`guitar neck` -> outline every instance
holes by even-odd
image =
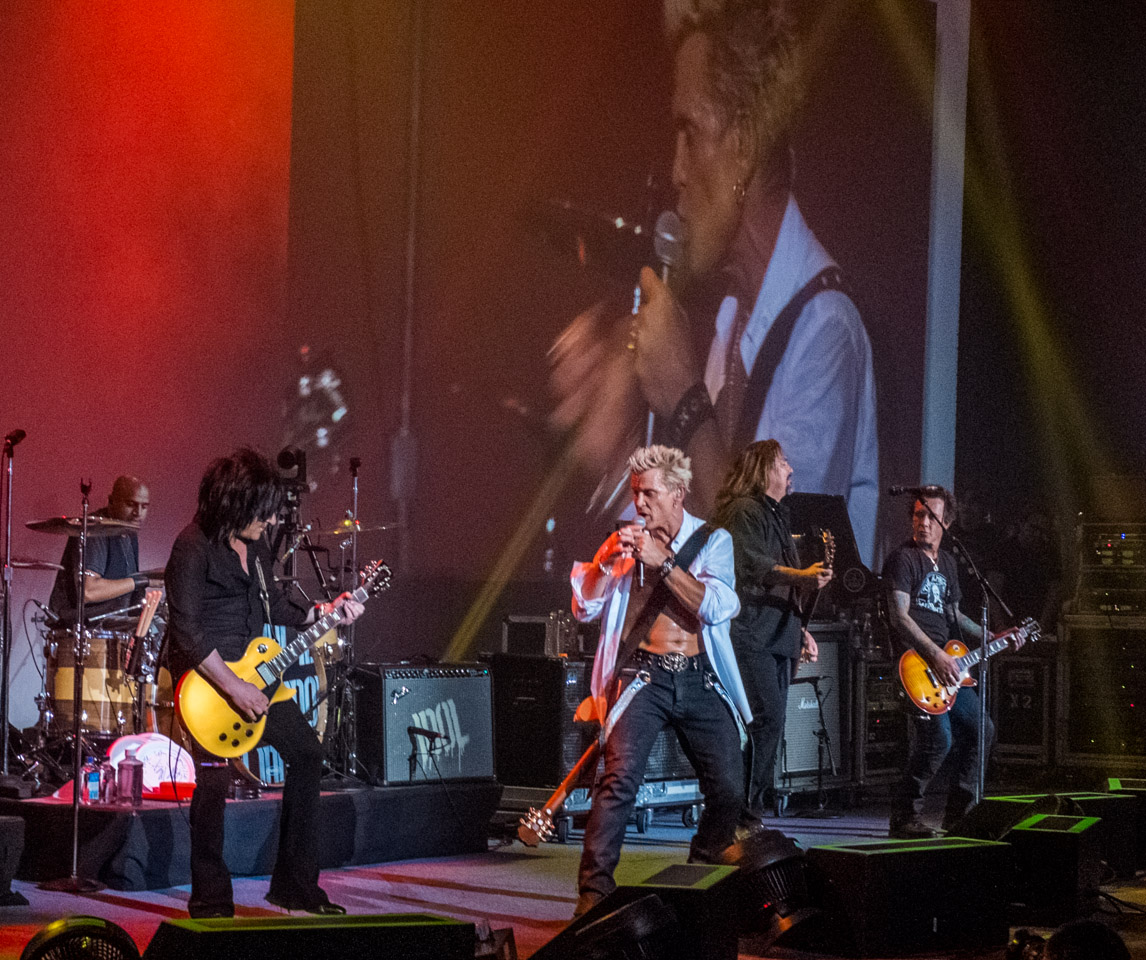
[[[1006,648],[1010,642],[1011,636],[1012,635],[1008,634],[992,640],[986,645],[986,657],[993,656]],[[958,658],[960,662],[968,667],[968,668],[977,664],[983,659],[983,648],[969,652]]]
[[[319,639],[342,622],[343,616],[340,608],[334,608],[304,631],[300,633],[274,657],[267,660],[259,670],[263,673],[262,667],[266,668],[274,674],[276,680],[306,652],[315,646]],[[356,589],[351,595],[354,600],[364,604],[371,593],[363,586]]]

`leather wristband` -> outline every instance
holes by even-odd
[[[150,578],[145,574],[141,572],[136,572],[131,575],[135,588],[147,588],[150,582]]]
[[[699,381],[694,384],[682,395],[661,435],[661,442],[668,446],[686,451],[689,442],[701,424],[706,420],[716,415],[705,383]]]

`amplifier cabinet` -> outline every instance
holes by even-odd
[[[834,777],[826,750],[822,757],[824,785],[831,786],[843,780],[852,763],[847,746],[850,738],[847,726],[852,693],[847,682],[847,648],[851,627],[847,622],[811,623],[809,630],[816,639],[819,653],[817,662],[802,665],[795,681],[789,688],[784,734],[777,760],[775,787],[787,789],[815,788],[820,762],[819,732],[820,728],[820,701],[823,708],[823,726],[827,732],[836,769]]]
[[[1142,669],[1146,652],[1146,616],[1110,617],[1075,615],[1064,618],[1063,642],[1059,644],[1059,668],[1056,728],[1057,755],[1061,766],[1101,767],[1113,774],[1146,769],[1146,728],[1141,715],[1146,699],[1146,670]]]
[[[990,694],[997,733],[995,754],[999,762],[1048,766],[1052,760],[1052,693],[1055,668],[1053,645],[1047,644],[1021,653],[999,654],[991,659],[990,676]]]
[[[491,679],[488,666],[475,664],[416,666],[405,664],[360,664],[357,669],[357,756],[360,769],[371,782],[388,785],[456,780],[493,779],[494,773]]]

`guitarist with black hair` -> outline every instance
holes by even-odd
[[[283,487],[274,466],[256,451],[245,448],[211,463],[200,482],[196,517],[176,538],[165,574],[169,611],[165,650],[173,677],[197,671],[241,716],[252,722],[266,716],[265,739],[282,754],[287,768],[282,800],[278,853],[266,900],[279,907],[319,914],[345,914],[345,909],[331,902],[318,884],[318,809],[322,763],[322,746],[294,700],[271,701],[263,688],[238,676],[227,663],[240,660],[250,640],[260,636],[267,621],[273,626],[304,627],[337,606],[341,623],[350,623],[362,613],[363,605],[346,594],[318,608],[304,608],[290,601],[273,579],[273,559],[264,532],[275,523],[283,501]],[[190,807],[192,884],[188,909],[192,918],[231,917],[234,913],[231,878],[223,856],[224,805],[231,778],[230,766],[195,741],[196,787]]]
[[[957,753],[955,782],[948,795],[942,829],[948,829],[964,815],[973,802],[979,760],[978,747],[979,697],[973,687],[965,685],[965,667],[948,649],[961,634],[982,640],[982,628],[959,609],[961,597],[955,556],[940,546],[946,529],[955,520],[956,504],[953,494],[941,486],[923,487],[911,506],[912,538],[893,551],[884,564],[882,578],[888,593],[888,611],[893,634],[901,647],[919,655],[905,657],[910,662],[918,662],[933,685],[943,691],[956,690],[953,701],[911,712],[908,759],[899,795],[893,803],[889,826],[889,836],[906,839],[934,837],[937,833],[921,819],[926,788],[951,750]],[[1022,646],[1026,635],[1021,630],[1009,638],[1015,650]],[[994,729],[988,716],[986,736],[989,751],[994,739]]]

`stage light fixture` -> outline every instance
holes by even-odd
[[[122,928],[107,920],[90,916],[73,916],[53,921],[34,935],[20,955],[20,960],[140,960],[140,954],[133,940]]]

